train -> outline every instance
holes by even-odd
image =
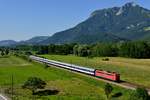
[[[97,69],[89,68],[76,65],[62,62],[53,60],[50,60],[45,58],[32,55],[30,57],[29,55],[30,59],[43,63],[50,65],[51,65],[62,68],[67,69],[69,70],[78,72],[89,75],[96,77],[101,78],[112,81],[119,82],[120,80],[120,74],[119,74],[115,72],[111,72]]]

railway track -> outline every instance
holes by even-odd
[[[71,71],[73,73],[80,74],[80,75],[88,77],[101,81],[115,85],[128,89],[134,90],[138,87],[144,87],[144,86],[132,83],[124,81],[121,80],[118,84],[118,82],[111,81],[104,79],[95,77],[91,75],[89,75],[82,73],[70,70],[55,66],[56,65],[53,65],[46,63],[43,61],[38,61],[34,59],[30,58],[33,60],[37,62],[43,63],[48,65],[49,66],[58,67],[56,68],[62,69],[67,71]],[[147,88],[145,87],[148,92],[149,96],[150,94],[150,88]]]

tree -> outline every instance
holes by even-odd
[[[73,48],[73,54],[77,56],[78,56],[78,49],[79,45],[75,45]]]
[[[149,98],[148,91],[144,88],[137,88],[136,91],[132,92],[130,96],[130,100],[149,100]]]
[[[146,42],[137,41],[135,42],[126,42],[121,44],[119,48],[119,55],[125,57],[140,58],[149,58],[150,56],[150,47],[148,43]]]
[[[90,52],[90,47],[87,45],[75,45],[73,48],[73,53],[78,56],[85,57],[86,57],[90,56],[91,50]]]
[[[6,49],[5,52],[6,55],[10,54],[9,53],[9,49]]]
[[[136,92],[138,98],[142,98],[144,100],[148,100],[148,91],[144,88],[138,88],[137,87]]]
[[[55,54],[55,47],[57,47],[53,44],[50,44],[48,47],[48,53],[51,54]]]
[[[113,90],[113,88],[108,82],[104,87],[105,94],[107,97],[108,100],[109,98],[109,97]]]
[[[118,49],[115,43],[100,43],[96,44],[94,47],[93,45],[92,51],[92,55],[97,56],[101,56],[105,57],[112,56],[117,56],[118,54]]]
[[[32,52],[28,51],[27,51],[26,50],[25,55],[29,55],[27,56],[32,55]]]
[[[149,98],[148,91],[144,88],[137,88],[136,93],[138,98],[141,98],[143,100],[148,100]]]
[[[46,84],[45,81],[41,80],[40,78],[34,77],[29,77],[27,81],[26,81],[22,87],[23,88],[24,88],[28,89],[32,91],[32,94],[34,94],[37,89],[41,89],[45,88]]]
[[[78,48],[78,55],[82,57],[84,57],[88,56],[88,46],[86,45],[80,45]]]
[[[40,46],[40,50],[39,50],[38,54],[48,54],[48,46]]]
[[[1,56],[4,56],[5,55],[3,49],[1,52]]]

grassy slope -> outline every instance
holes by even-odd
[[[40,97],[41,99],[38,100],[47,100],[48,98],[54,100],[79,100],[101,100],[105,99],[105,97],[103,89],[104,83],[99,81],[82,76],[63,70],[51,67],[47,69],[42,68],[45,66],[35,63],[30,63],[26,61],[19,58],[14,57],[10,56],[12,57],[0,58],[0,87],[7,88],[11,86],[11,77],[12,73],[14,77],[14,81],[15,89],[16,93],[21,95],[17,98],[20,100],[30,100],[30,98],[32,98],[31,92],[27,90],[24,90],[20,88],[23,83],[27,78],[31,76],[35,76],[40,77],[48,83],[47,87],[45,88],[50,89],[56,89],[60,91],[57,95]],[[113,86],[115,87],[113,94],[119,92],[123,93],[123,96],[120,97],[116,99],[118,100],[126,100],[129,94],[128,95],[128,90]]]
[[[89,66],[97,69],[101,69],[106,70],[113,71],[117,72],[121,74],[121,79],[127,81],[139,84],[139,85],[150,86],[150,59],[133,59],[129,58],[113,57],[109,57],[110,61],[102,61],[102,58],[99,57],[90,59],[81,57],[71,56],[54,55],[43,55],[43,56],[48,58],[51,59],[62,61],[70,63],[72,63],[84,66]]]

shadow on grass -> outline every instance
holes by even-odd
[[[120,92],[113,94],[112,97],[118,97],[122,96],[122,93]]]
[[[128,81],[121,80],[117,83],[126,83]]]
[[[60,92],[57,90],[42,90],[44,91],[39,91],[33,94],[35,95],[44,96],[52,95],[56,95]]]

